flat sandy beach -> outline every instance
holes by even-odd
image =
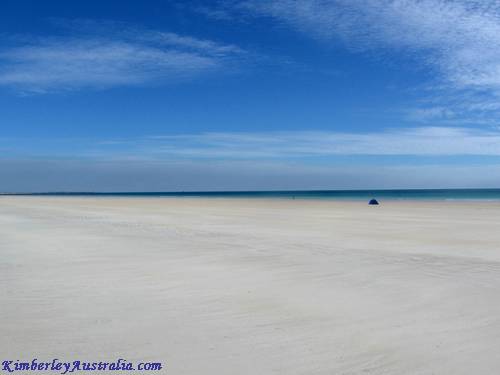
[[[43,360],[117,360],[162,362],[166,374],[198,375],[333,374],[497,374],[500,370],[500,202],[385,202],[374,208],[364,202],[252,199],[18,197],[0,196],[0,359]]]

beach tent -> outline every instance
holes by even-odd
[[[371,205],[379,205],[378,201],[375,199],[371,199],[368,204]]]

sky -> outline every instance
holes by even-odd
[[[0,6],[0,192],[93,191],[161,191],[446,188],[500,187],[500,3],[495,0],[235,0],[189,1],[3,0]]]

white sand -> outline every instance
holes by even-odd
[[[368,207],[365,202],[331,202],[291,200],[74,198],[0,197],[0,359],[114,360],[121,357],[131,361],[162,361],[168,374],[242,375],[289,374],[497,374],[500,370],[500,203],[460,203],[386,202],[378,207]]]

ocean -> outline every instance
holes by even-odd
[[[351,200],[367,200],[373,198],[380,200],[500,200],[500,189],[404,189],[400,190],[312,190],[290,191],[286,190],[280,191],[213,191],[165,192],[60,192],[30,193],[14,194],[17,195],[50,196],[76,196],[131,197],[189,197],[212,198],[261,198],[294,199]]]

